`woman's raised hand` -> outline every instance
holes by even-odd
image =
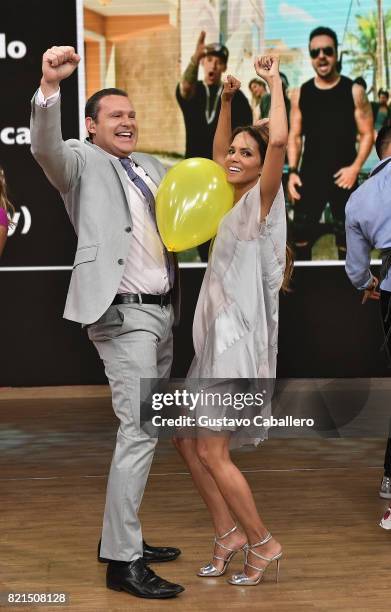
[[[236,92],[240,89],[241,83],[240,81],[231,75],[227,75],[225,82],[224,80],[224,85],[222,95],[222,101],[231,101]]]
[[[269,83],[272,79],[279,76],[279,57],[270,55],[266,55],[264,56],[259,56],[255,59],[254,64],[255,70],[257,75]]]

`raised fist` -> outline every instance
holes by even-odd
[[[222,95],[222,99],[225,101],[230,101],[238,90],[240,89],[241,83],[240,81],[231,75],[227,75],[225,82],[224,80],[224,85]]]
[[[260,56],[255,59],[254,65],[257,75],[263,79],[268,82],[275,77],[279,75],[279,58],[276,56],[267,55],[269,56]]]
[[[48,85],[58,86],[59,83],[64,79],[68,78],[75,70],[80,60],[80,56],[76,53],[74,48],[70,46],[53,46],[43,54],[42,63],[42,77],[44,82]]]

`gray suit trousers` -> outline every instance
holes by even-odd
[[[140,401],[139,378],[169,378],[172,361],[172,327],[174,316],[172,306],[162,307],[158,305],[134,304],[123,304],[110,307],[98,321],[88,326],[88,334],[104,364],[106,374],[111,388],[113,409],[120,422],[108,480],[102,533],[101,556],[110,559],[129,562],[143,556],[142,533],[138,513],[149,472],[157,440],[140,431]]]

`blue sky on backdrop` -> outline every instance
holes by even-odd
[[[280,39],[289,47],[297,47],[305,50],[305,58],[308,41],[308,36],[311,30],[321,25],[330,27],[336,31],[340,45],[340,49],[350,49],[346,41],[343,45],[345,32],[356,32],[356,14],[364,15],[376,10],[377,0],[264,0],[265,14],[265,40]],[[314,76],[309,62],[304,61],[302,68],[301,79]],[[345,55],[343,73],[349,76],[349,57]],[[383,0],[383,7],[384,13],[391,8],[391,0]],[[364,75],[367,79],[370,75]]]
[[[342,43],[347,21],[348,25],[347,30],[355,31],[355,14],[366,14],[376,9],[376,0],[288,0],[284,1],[276,0],[265,0],[265,39],[282,38],[289,47],[306,47],[309,33],[312,29],[320,25],[327,25],[336,31],[340,42]],[[384,12],[391,8],[391,0],[383,0]],[[351,5],[350,17],[348,18]]]

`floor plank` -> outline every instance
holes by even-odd
[[[176,562],[154,566],[165,578],[182,583],[187,590],[176,600],[154,602],[107,590],[105,586],[105,566],[96,562],[96,546],[100,533],[106,478],[115,437],[116,423],[112,413],[107,388],[1,390],[0,395],[1,432],[0,437],[1,590],[67,592],[71,596],[68,609],[77,611],[162,610],[194,611],[238,609],[286,612],[389,610],[389,567],[391,534],[379,528],[378,521],[386,503],[377,496],[385,442],[379,439],[273,439],[251,452],[239,452],[234,455],[249,481],[266,524],[284,545],[280,584],[273,583],[274,571],[269,569],[262,584],[252,588],[231,587],[223,578],[201,579],[196,576],[196,569],[211,558],[213,532],[207,513],[182,463],[168,442],[159,443],[141,510],[145,536],[151,543],[179,545],[184,552]],[[237,555],[229,568],[236,572],[241,566],[242,559]],[[44,610],[59,610],[54,606],[45,606]]]

